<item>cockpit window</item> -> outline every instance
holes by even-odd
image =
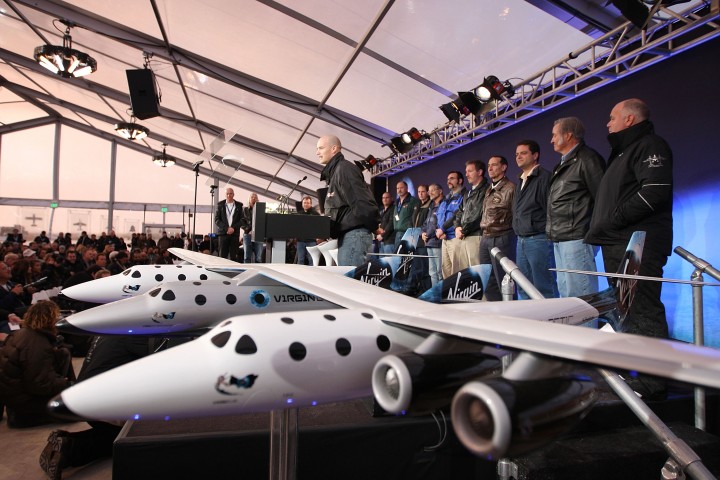
[[[251,337],[247,335],[243,335],[238,341],[235,347],[236,353],[244,355],[248,355],[253,354],[257,352],[257,347],[254,341]]]
[[[159,293],[161,290],[161,288],[156,288],[147,293],[152,297],[156,297]]]
[[[216,346],[220,348],[224,347],[230,338],[232,332],[228,331],[224,331],[219,333],[211,338],[211,342]]]
[[[172,301],[176,299],[174,292],[172,290],[168,290],[164,292],[161,298],[164,300],[168,301]]]
[[[141,276],[141,272],[136,270],[137,271],[133,271],[131,277],[134,278],[140,278]]]
[[[121,273],[123,274],[121,275],[125,275],[126,276],[130,274],[131,273],[131,269],[127,269]]]

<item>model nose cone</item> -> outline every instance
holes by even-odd
[[[67,321],[67,319],[62,319],[55,324],[59,332],[66,334],[85,335],[95,335],[95,333],[90,331],[84,330],[79,328]]]
[[[49,401],[47,408],[51,414],[60,418],[77,421],[84,421],[87,419],[76,414],[69,409],[64,402],[62,398],[62,394],[59,394]]]

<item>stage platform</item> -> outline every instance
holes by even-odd
[[[445,427],[430,416],[416,417],[372,416],[372,400],[368,399],[302,409],[299,414],[298,479],[496,479],[496,464],[471,455],[456,439],[448,417],[446,441],[436,449]],[[251,414],[237,416],[182,420],[129,422],[114,444],[113,480],[205,478],[262,479],[268,478],[269,452],[269,414]],[[668,455],[628,408],[610,394],[603,394],[601,400],[582,423],[572,432],[542,449],[523,456],[509,459],[517,468],[517,480],[564,479],[657,479]],[[649,404],[677,435],[688,443],[716,476],[720,475],[720,438],[692,427],[692,397],[685,395],[673,395],[669,400]],[[710,396],[708,404],[708,431],[718,432],[718,397]]]

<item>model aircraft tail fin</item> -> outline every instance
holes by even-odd
[[[480,270],[480,265],[469,267],[454,274],[440,282],[419,296],[419,299],[434,303],[474,302],[482,300],[483,292],[483,287]]]
[[[621,325],[627,315],[634,298],[638,279],[617,277],[612,277],[607,280],[611,286],[604,291],[579,297],[600,311],[600,317],[606,320],[614,327]],[[618,269],[617,274],[626,275],[639,275],[640,267],[646,232],[642,231],[636,231],[632,235]]]
[[[368,284],[375,285],[385,289],[389,289],[393,280],[393,273],[394,269],[392,263],[392,258],[371,258],[365,263],[358,266],[346,273],[347,276]]]

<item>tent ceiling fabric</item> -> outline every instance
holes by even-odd
[[[130,120],[128,87],[124,70],[143,67],[143,52],[151,54],[150,63],[162,94],[160,117],[138,121],[152,132],[140,145],[150,153],[160,151],[166,142],[187,169],[224,129],[237,133],[222,153],[241,157],[245,163],[233,178],[262,189],[267,196],[286,193],[304,176],[309,176],[293,196],[297,198],[322,186],[315,147],[319,135],[334,134],[341,138],[347,158],[355,161],[370,154],[383,159],[392,153],[384,146],[392,137],[413,127],[429,131],[447,122],[438,107],[453,98],[456,92],[474,88],[488,75],[519,80],[564,57],[576,47],[586,44],[598,27],[577,13],[559,12],[558,2],[578,7],[579,0],[565,2],[510,0],[453,0],[449,2],[422,0],[308,0],[300,2],[288,0],[204,0],[130,0],[121,4],[88,0],[52,1],[0,0],[0,77],[1,127],[53,115],[105,135],[114,135],[113,123]],[[73,47],[96,58],[98,71],[80,79],[67,80],[50,74],[32,60],[33,48],[46,42],[62,45],[62,34],[52,23],[58,19],[72,21]],[[624,20],[602,2],[584,2],[602,25]]]

